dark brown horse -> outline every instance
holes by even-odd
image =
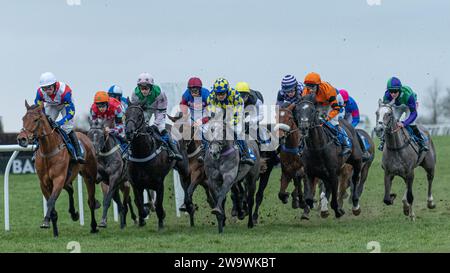
[[[48,209],[40,228],[50,228],[50,219],[52,222],[53,234],[56,238],[59,234],[57,226],[57,222],[58,216],[55,208],[55,204],[63,188],[69,193],[69,212],[73,221],[79,220],[79,213],[75,211],[74,203],[72,182],[79,172],[84,179],[87,188],[88,196],[88,203],[91,213],[91,232],[94,233],[98,232],[94,210],[100,206],[97,200],[95,200],[95,187],[97,171],[97,163],[94,148],[89,138],[85,135],[77,132],[77,136],[84,148],[86,163],[82,165],[72,162],[70,154],[66,148],[62,138],[51,126],[47,118],[43,112],[43,105],[35,105],[31,106],[25,101],[27,111],[23,119],[23,128],[17,139],[20,146],[25,146],[37,139],[39,142],[39,148],[37,152],[35,164],[36,169],[40,182],[41,190],[47,202]]]
[[[291,180],[293,180],[295,188],[291,194],[292,198],[292,207],[295,209],[301,207],[304,211],[300,219],[309,219],[309,215],[310,207],[305,203],[304,196],[302,189],[302,178],[306,182],[303,164],[301,160],[299,147],[301,140],[301,136],[300,131],[295,122],[293,111],[295,107],[295,103],[290,105],[281,107],[277,116],[277,129],[281,129],[278,132],[281,142],[280,156],[282,173],[280,181],[280,190],[278,196],[281,201],[285,204],[288,202],[288,197],[289,195],[286,190]],[[309,183],[304,183],[305,191],[308,191]],[[317,183],[317,179],[315,179],[313,188],[314,190]]]
[[[128,170],[130,182],[132,184],[135,197],[135,202],[139,212],[139,226],[144,226],[146,217],[149,213],[149,209],[144,207],[143,192],[150,189],[156,191],[156,212],[158,219],[158,230],[163,229],[164,225],[165,212],[163,208],[164,188],[164,179],[173,167],[179,172],[182,184],[188,179],[188,165],[186,151],[180,150],[185,160],[177,161],[169,159],[168,151],[162,148],[162,144],[159,140],[158,132],[154,131],[147,123],[144,116],[145,105],[140,103],[130,103],[125,113],[126,121],[126,137],[130,142],[130,146],[131,154],[129,158],[129,166]]]

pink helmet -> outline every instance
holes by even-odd
[[[346,102],[349,100],[349,95],[347,91],[343,89],[342,89],[338,91],[340,92],[339,93],[342,97],[345,103]]]

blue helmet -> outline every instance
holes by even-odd
[[[108,93],[109,95],[121,97],[123,94],[122,88],[120,86],[116,85],[113,85],[109,88]]]

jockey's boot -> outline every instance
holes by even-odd
[[[344,156],[348,154],[351,154],[352,150],[351,147],[351,143],[349,138],[345,129],[338,125],[337,124],[336,128],[338,132],[338,138],[339,138],[341,143],[342,149],[340,153],[340,156]]]
[[[425,152],[429,150],[428,146],[427,145],[423,136],[416,125],[410,125],[414,133],[419,140],[418,144],[419,146],[419,153]]]
[[[205,162],[204,161],[206,151],[208,148],[208,141],[207,141],[204,139],[202,139],[202,144],[200,153],[198,158],[196,159],[201,163]]]
[[[371,156],[367,149],[366,148],[360,135],[357,132],[357,137],[360,144],[361,149],[363,153],[362,156],[362,161],[364,162],[368,161],[371,157]]]
[[[174,159],[178,161],[181,161],[183,158],[181,154],[178,149],[178,145],[171,139],[169,133],[166,131],[168,130],[163,130],[161,133],[163,141],[167,144],[169,152],[169,158]]]
[[[75,156],[76,161],[80,164],[84,164],[86,163],[84,158],[82,157],[80,145],[77,137],[75,132],[73,131],[72,130],[69,134],[69,137],[75,150]]]
[[[252,166],[255,164],[254,160],[250,157],[249,150],[247,144],[244,140],[237,140],[238,143],[241,148],[242,152],[241,162],[248,165]]]

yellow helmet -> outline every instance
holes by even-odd
[[[248,83],[246,82],[238,82],[235,89],[240,93],[248,93],[250,92],[250,88]]]

